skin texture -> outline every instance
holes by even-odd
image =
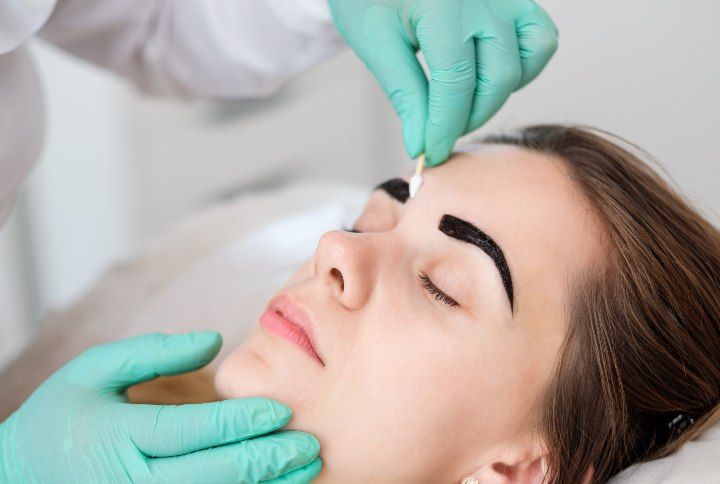
[[[425,172],[425,182],[417,197],[402,205],[380,190],[373,193],[354,228],[363,233],[332,231],[322,236],[314,256],[280,291],[304,309],[311,321],[315,347],[325,367],[293,345],[259,328],[222,364],[214,380],[221,397],[271,396],[289,405],[295,412],[289,427],[311,432],[321,441],[324,466],[318,482],[455,482],[472,475],[484,482],[505,476],[519,481],[541,468],[543,443],[534,430],[535,406],[550,378],[566,329],[566,300],[571,279],[589,269],[598,255],[598,226],[585,201],[570,180],[562,162],[548,156],[503,146],[453,156],[450,162]],[[513,312],[493,261],[478,248],[451,238],[437,229],[442,215],[450,214],[471,222],[494,239],[505,254],[515,290]],[[460,304],[451,308],[424,289],[417,274],[427,274],[436,286]]]

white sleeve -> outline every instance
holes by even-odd
[[[40,29],[52,12],[55,6],[55,0],[36,0],[30,1],[0,0],[0,55],[8,53],[16,49],[23,44],[34,34]]]
[[[69,52],[117,72],[133,81],[142,91],[155,94],[170,94],[188,97],[252,97],[270,94],[287,80],[340,51],[344,44],[334,28],[326,0],[58,0],[56,9],[41,31],[40,36]]]

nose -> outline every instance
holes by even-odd
[[[368,236],[360,234],[355,234],[339,231],[332,231],[323,235],[320,240],[313,261],[316,275],[328,289],[334,298],[347,309],[354,310],[362,308],[367,302],[372,292],[376,261],[374,248]]]

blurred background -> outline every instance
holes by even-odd
[[[403,150],[399,123],[373,77],[349,51],[301,76],[268,99],[214,103],[144,98],[115,76],[37,41],[32,47],[44,82],[47,101],[48,134],[42,159],[26,183],[24,193],[9,222],[0,233],[0,366],[18,352],[48,312],[66,306],[85,292],[110,264],[130,256],[144,243],[183,220],[237,194],[267,189],[297,178],[320,178],[372,183],[409,171],[412,167]],[[720,202],[718,153],[720,149],[720,67],[715,50],[720,42],[720,3],[709,0],[678,2],[667,0],[604,1],[540,0],[561,29],[560,49],[544,73],[530,86],[512,96],[505,108],[480,132],[500,130],[535,122],[567,122],[593,125],[619,134],[646,149],[661,162],[680,189],[716,223]]]

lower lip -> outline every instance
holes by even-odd
[[[308,354],[319,362],[321,361],[314,349],[312,344],[306,333],[299,327],[284,317],[283,315],[276,311],[269,309],[260,317],[260,325],[269,332],[290,342]]]

